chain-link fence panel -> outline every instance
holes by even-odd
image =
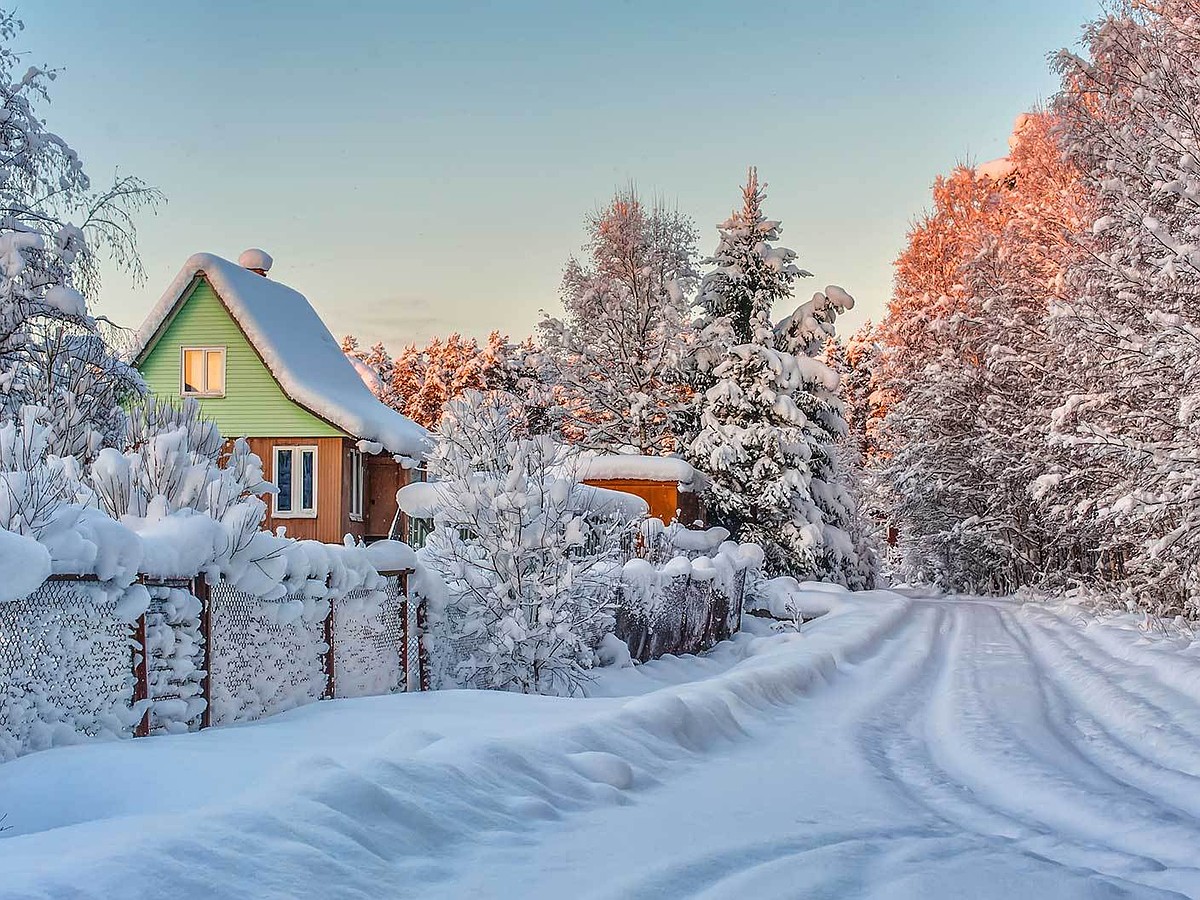
[[[131,710],[134,690],[132,627],[116,615],[115,599],[98,584],[72,580],[50,580],[23,600],[0,604],[0,760],[72,740],[74,734],[115,736],[132,734],[133,721]]]
[[[336,697],[357,697],[384,694],[404,689],[404,674],[402,670],[406,639],[403,599],[393,579],[389,579],[389,584],[381,599],[376,591],[350,591],[336,602],[333,627]]]
[[[224,581],[209,587],[211,642],[211,725],[258,719],[323,698],[328,684],[325,620],[331,603],[327,600],[291,595],[273,602],[236,589]]]

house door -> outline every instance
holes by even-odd
[[[365,535],[370,538],[382,538],[388,535],[397,511],[396,493],[405,483],[404,470],[389,455],[367,456],[367,485],[368,493],[365,514]]]

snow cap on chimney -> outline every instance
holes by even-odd
[[[265,277],[272,266],[273,260],[269,254],[259,248],[252,248],[244,251],[238,258],[238,265]]]

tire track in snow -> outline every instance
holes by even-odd
[[[1200,828],[1200,778],[1194,773],[1200,763],[1200,738],[1189,736],[1178,720],[1177,714],[1156,706],[1121,684],[1123,680],[1090,660],[1095,657],[1080,651],[1075,634],[1037,622],[1023,623],[1015,616],[1011,624],[1024,634],[1043,679],[1043,689],[1064,713],[1059,718],[1061,734],[1081,756],[1106,773],[1165,808],[1171,814],[1188,819],[1192,827]]]
[[[1200,742],[1200,709],[1196,698],[1163,683],[1154,670],[1115,656],[1081,631],[1035,609],[1023,610],[1025,622],[1019,625],[1033,643],[1041,656],[1053,658],[1054,664],[1042,667],[1064,686],[1070,687],[1081,708],[1098,721],[1104,721],[1146,750],[1142,755],[1148,758],[1153,754],[1163,766],[1200,777],[1200,755],[1195,751]]]
[[[1160,804],[1089,760],[1065,735],[1055,721],[1064,711],[1041,690],[1041,672],[1028,646],[1005,625],[1012,612],[1002,605],[917,601],[912,614],[928,606],[940,607],[951,621],[948,637],[944,622],[928,657],[939,661],[935,675],[915,692],[906,687],[878,721],[863,727],[863,751],[888,777],[905,786],[913,803],[962,829],[995,837],[1052,860],[1142,884],[1200,892],[1200,875],[1190,863],[1200,834],[1193,820],[1165,813]]]
[[[869,690],[856,702],[852,684],[838,692],[839,714],[859,725],[860,749],[882,776],[880,788],[900,796],[903,804],[925,813],[895,827],[881,826],[775,834],[769,841],[749,841],[680,857],[601,893],[606,898],[694,897],[709,900],[805,896],[856,897],[895,896],[895,884],[907,884],[906,896],[951,896],[956,869],[991,868],[998,874],[994,884],[982,890],[976,877],[961,896],[1011,898],[1014,871],[1020,871],[1021,885],[1035,896],[1094,898],[1139,896],[1178,897],[1183,895],[1095,867],[1096,853],[1081,845],[1070,861],[1038,851],[1038,841],[1060,842],[1051,830],[978,803],[970,786],[955,781],[932,762],[920,736],[930,698],[952,663],[952,631],[963,628],[963,620],[938,603],[916,605],[897,629],[852,667],[838,667],[837,681],[857,681]],[[1160,870],[1152,861],[1131,865],[1126,856],[1116,855],[1106,861],[1114,869],[1135,870],[1140,876]],[[914,646],[928,646],[928,653],[913,652]]]

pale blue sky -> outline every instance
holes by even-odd
[[[234,258],[247,246],[262,246],[277,259],[273,275],[305,292],[338,336],[349,330],[394,346],[457,329],[480,336],[494,327],[523,337],[535,326],[540,308],[555,310],[561,265],[583,242],[582,217],[630,179],[696,218],[704,252],[715,246],[715,226],[735,204],[747,164],[769,183],[767,212],[784,222],[784,238],[814,275],[802,293],[839,282],[860,299],[852,325],[883,308],[909,221],[927,204],[931,180],[961,159],[985,160],[1003,154],[1013,117],[1056,89],[1046,53],[1076,42],[1082,22],[1099,12],[1096,0],[933,0],[926,2],[510,2],[180,2],[57,0],[21,6],[30,61],[61,66],[48,121],[79,149],[97,181],[119,166],[162,188],[170,203],[139,224],[149,283],[138,289],[116,274],[107,279],[97,307],[117,320],[136,326],[190,253],[203,249]]]

